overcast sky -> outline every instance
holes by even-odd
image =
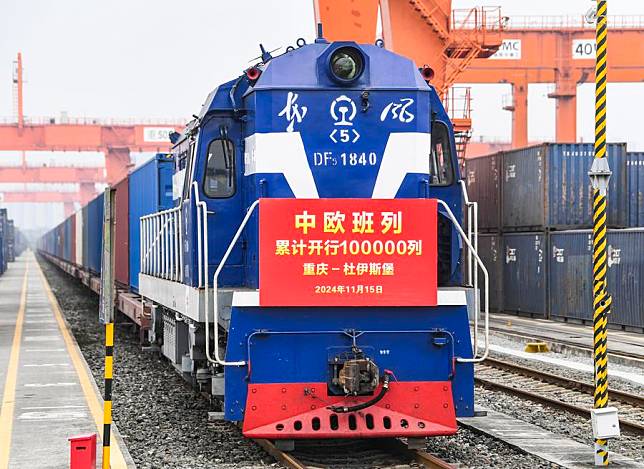
[[[314,34],[312,0],[184,0],[180,2],[165,0],[1,0],[3,13],[0,17],[0,116],[12,115],[11,68],[17,52],[22,51],[25,64],[25,113],[34,116],[59,115],[62,110],[74,116],[123,117],[186,117],[197,111],[208,92],[216,85],[238,74],[259,52],[258,44],[262,41],[268,48],[287,47],[300,37],[310,40]],[[609,138],[613,140],[629,139],[634,148],[644,149],[644,139],[639,112],[644,106],[644,85],[620,85],[609,87]],[[509,140],[511,115],[501,109],[502,97],[510,93],[509,85],[487,85],[474,88],[474,135]],[[514,0],[454,0],[453,8],[463,8],[486,4],[502,5],[504,15],[581,15],[595,4],[589,0],[541,0],[537,2]],[[554,138],[554,101],[546,98],[550,85],[533,85],[529,90],[530,110],[529,131],[531,138]],[[579,132],[589,142],[592,137],[593,85],[583,85],[579,95]],[[612,0],[609,4],[611,14],[644,14],[644,0]]]

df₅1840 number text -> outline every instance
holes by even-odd
[[[313,152],[313,160],[314,166],[375,166],[378,160],[376,152],[344,152],[338,155],[331,151],[324,152]]]

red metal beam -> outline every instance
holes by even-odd
[[[127,147],[130,151],[153,152],[167,152],[172,144],[167,140],[163,140],[164,134],[171,130],[181,131],[181,127],[172,125],[130,125],[58,124],[26,124],[20,132],[16,124],[0,124],[0,150],[18,151],[22,150],[73,151],[103,151],[107,148],[116,147],[120,148]]]
[[[89,168],[49,167],[0,167],[0,182],[23,182],[27,183],[32,182],[76,183],[83,182],[106,182],[105,169],[101,167]]]
[[[87,202],[82,199],[88,195],[78,192],[0,192],[0,202],[9,203],[64,203],[77,202],[82,203]]]

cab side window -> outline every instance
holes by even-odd
[[[452,184],[454,179],[454,174],[452,162],[452,155],[448,129],[444,123],[436,121],[433,125],[431,137],[430,173],[431,183],[432,186],[446,186]]]
[[[216,139],[211,142],[208,147],[208,155],[206,165],[203,190],[206,196],[212,198],[227,198],[233,196],[236,190],[235,183],[235,165],[234,144],[228,139]]]

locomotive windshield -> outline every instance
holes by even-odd
[[[430,174],[432,186],[447,186],[453,183],[453,172],[451,157],[451,149],[448,130],[446,125],[441,122],[434,122],[432,132],[432,145],[430,159]]]

